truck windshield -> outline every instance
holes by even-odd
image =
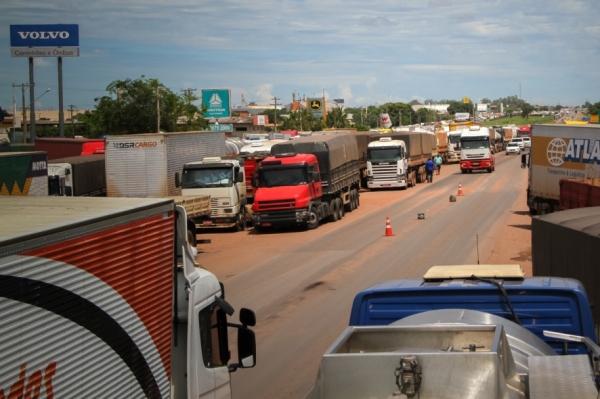
[[[460,142],[461,144],[460,135],[449,135],[449,141],[453,146],[456,149],[461,149]]]
[[[394,148],[368,148],[368,159],[372,161],[379,162],[396,162],[400,160],[402,155],[402,147],[396,147]]]
[[[231,168],[196,168],[192,169],[184,169],[182,177],[182,188],[197,188],[220,187],[230,187],[233,183],[233,176]]]
[[[260,187],[264,187],[291,186],[307,184],[309,180],[307,172],[305,168],[278,168],[276,169],[262,169],[259,174]]]
[[[468,139],[461,139],[462,147],[462,149],[489,149],[490,145],[490,143],[489,138],[472,138]]]

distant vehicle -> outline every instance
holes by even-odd
[[[529,137],[524,137],[522,138],[524,145],[525,148],[530,148],[531,146],[531,138]]]
[[[506,155],[515,154],[519,155],[521,151],[521,149],[520,145],[516,142],[510,142],[507,144],[506,151]]]
[[[511,141],[511,143],[518,143],[518,144],[522,150],[525,146],[524,141],[522,137],[516,137],[518,138],[513,138]]]

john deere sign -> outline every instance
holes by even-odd
[[[307,109],[311,112],[312,116],[318,118],[322,118],[325,112],[325,103],[323,99],[324,98],[307,98]]]

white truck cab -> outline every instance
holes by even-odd
[[[369,189],[377,188],[408,187],[407,171],[406,146],[403,140],[394,140],[390,137],[381,137],[378,141],[374,141],[368,144],[367,149],[367,174],[368,178],[367,183]]]

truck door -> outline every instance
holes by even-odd
[[[188,285],[188,320],[187,327],[188,331],[187,338],[188,357],[187,366],[187,387],[188,397],[202,399],[227,398],[231,397],[230,377],[227,362],[229,358],[228,350],[222,350],[228,347],[227,342],[223,342],[223,334],[219,333],[221,328],[226,327],[226,312],[220,308],[217,299],[220,292],[207,296],[207,290],[203,280],[195,269],[192,257],[186,245],[183,249],[184,274]]]

